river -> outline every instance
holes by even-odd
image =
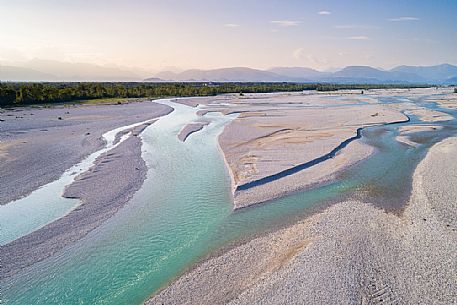
[[[402,124],[367,128],[363,130],[361,140],[376,147],[378,153],[343,172],[336,181],[313,189],[293,194],[266,204],[259,205],[234,212],[231,200],[230,179],[217,146],[217,138],[224,126],[233,118],[214,113],[206,114],[212,122],[201,131],[193,134],[184,143],[178,140],[176,135],[183,126],[197,117],[195,108],[173,103],[175,111],[148,127],[141,135],[143,142],[142,155],[149,169],[146,181],[129,203],[114,216],[84,238],[53,256],[26,269],[1,283],[2,295],[6,304],[140,304],[156,291],[205,256],[226,246],[296,221],[328,204],[350,197],[373,202],[388,209],[397,210],[408,200],[412,173],[430,146],[444,138],[456,134],[456,120],[438,123],[444,129],[434,132],[420,132],[421,142],[417,147],[407,146],[396,141],[397,130]],[[423,124],[415,116],[411,116],[411,121],[405,124]],[[429,108],[440,109],[436,104],[419,101]],[[453,111],[446,111],[455,116]]]

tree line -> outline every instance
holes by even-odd
[[[113,98],[148,98],[171,97],[198,96],[209,96],[227,93],[259,93],[297,91],[309,90],[328,91],[333,91],[343,89],[358,89],[363,90],[372,89],[395,88],[409,88],[412,86],[402,85],[371,85],[367,84],[357,85],[286,83],[181,83],[150,83],[108,82],[104,83],[98,82],[83,82],[67,83],[57,82],[21,83],[5,82],[0,84],[0,106],[6,106],[57,103],[85,100]]]

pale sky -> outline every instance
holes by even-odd
[[[292,1],[276,0],[229,0],[223,1],[133,0],[129,1],[111,0],[41,0],[0,0],[0,63],[4,64],[27,61],[35,58],[71,62],[84,62],[102,65],[136,68],[152,71],[175,67],[183,69],[192,68],[212,68],[242,66],[262,69],[277,66],[305,66],[323,70],[350,65],[370,65],[375,67],[390,68],[399,64],[426,65],[445,63],[457,64],[457,1],[365,0]]]

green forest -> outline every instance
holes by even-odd
[[[326,91],[333,91],[343,89],[361,89],[359,90],[390,88],[409,88],[405,85],[349,85],[327,84],[283,83],[136,83],[126,83],[118,82],[108,83],[90,82],[68,83],[16,83],[6,82],[0,84],[0,106],[19,106],[24,105],[72,102],[97,99],[118,98],[148,98],[171,97],[198,96],[209,96],[227,93],[259,93],[295,91],[311,90]]]

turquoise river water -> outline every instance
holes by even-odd
[[[175,110],[146,129],[141,136],[143,140],[143,156],[150,170],[142,187],[128,204],[114,216],[84,238],[55,255],[24,270],[1,283],[3,302],[7,304],[140,304],[152,294],[206,255],[225,246],[295,221],[325,205],[350,197],[375,203],[387,209],[397,210],[408,199],[412,173],[430,146],[444,138],[456,134],[456,119],[436,124],[445,127],[439,131],[417,133],[415,140],[420,144],[415,148],[396,142],[397,128],[403,124],[369,128],[363,131],[361,140],[377,148],[377,154],[343,172],[335,182],[266,203],[234,212],[230,192],[230,180],[217,146],[217,136],[232,118],[213,113],[207,115],[213,122],[201,131],[193,134],[183,144],[175,136],[185,124],[197,118],[196,109],[178,104],[172,104]],[[420,100],[416,101],[429,108],[440,109],[437,105]],[[423,124],[414,115],[408,124]],[[396,102],[395,98],[388,98],[379,100],[386,103]],[[451,110],[444,110],[450,114],[455,115]]]

